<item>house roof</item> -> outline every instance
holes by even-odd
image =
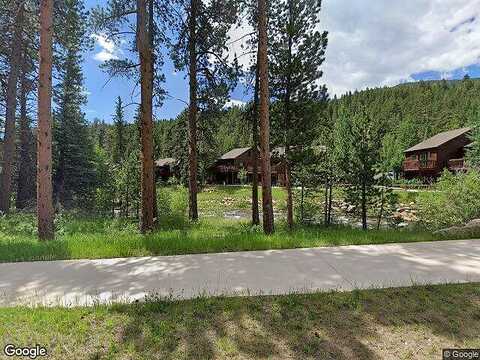
[[[223,155],[222,155],[220,159],[225,160],[230,160],[235,159],[242,155],[251,149],[252,148],[249,147],[245,148],[236,148],[231,150]]]
[[[436,148],[456,138],[469,132],[472,129],[467,127],[466,128],[462,128],[440,133],[412,147],[404,151],[409,152],[429,149]]]
[[[159,167],[175,165],[176,163],[176,159],[172,158],[165,158],[163,159],[159,159],[155,161],[155,165]]]

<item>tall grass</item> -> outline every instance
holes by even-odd
[[[56,240],[48,242],[38,242],[31,226],[35,221],[33,215],[13,215],[0,218],[0,262],[20,261],[120,257],[186,254],[295,248],[359,244],[371,244],[441,240],[441,236],[422,231],[396,230],[366,231],[345,227],[298,226],[290,232],[282,223],[278,224],[276,233],[271,236],[265,236],[259,227],[251,227],[248,222],[210,218],[194,223],[187,222],[183,217],[178,223],[173,219],[161,223],[157,230],[147,235],[141,235],[137,230],[135,223],[127,221],[89,217],[80,217],[76,215],[65,215],[57,223],[59,227]]]
[[[137,220],[114,219],[74,212],[60,214],[56,219],[56,240],[48,242],[39,242],[36,237],[36,224],[34,215],[18,213],[0,217],[0,262],[93,258],[101,258],[222,252],[296,248],[326,246],[360,244],[372,244],[442,240],[442,236],[433,234],[420,230],[403,230],[393,229],[366,232],[348,227],[329,227],[298,225],[290,232],[281,221],[277,221],[277,232],[271,236],[265,236],[259,227],[251,227],[247,220],[241,221],[223,218],[225,210],[248,209],[250,205],[250,187],[212,187],[203,189],[199,196],[201,220],[195,223],[189,222],[186,216],[187,210],[187,191],[183,188],[177,187],[159,188],[158,193],[159,227],[153,232],[143,236],[137,231]],[[282,211],[285,205],[285,194],[282,189],[274,188],[275,209]]]

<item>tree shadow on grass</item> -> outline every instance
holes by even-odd
[[[425,339],[415,338],[419,331],[434,337],[433,344],[438,343],[439,349],[446,346],[461,345],[466,341],[477,341],[480,330],[480,291],[477,284],[418,287],[397,289],[315,294],[242,298],[201,298],[194,300],[178,302],[155,301],[133,306],[126,305],[114,306],[110,311],[128,316],[128,322],[122,325],[122,337],[118,339],[120,348],[133,348],[142,356],[149,357],[155,355],[165,359],[260,358],[331,359],[378,359],[390,356],[397,358],[404,357],[413,347],[397,337],[401,337],[418,344]],[[428,348],[426,353],[417,356],[428,358]],[[412,336],[411,327],[417,329]]]

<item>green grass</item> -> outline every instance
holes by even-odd
[[[138,233],[136,221],[87,216],[73,213],[64,214],[56,219],[56,240],[48,242],[39,242],[36,237],[35,219],[33,214],[13,214],[6,217],[0,217],[0,262],[122,257],[242,251],[361,244],[372,244],[444,240],[444,237],[417,229],[401,230],[397,229],[364,231],[345,227],[298,226],[290,232],[281,221],[277,221],[277,232],[271,236],[265,236],[259,227],[251,227],[247,219],[242,221],[223,219],[224,211],[249,208],[250,187],[214,187],[205,189],[199,195],[200,221],[192,224],[186,220],[186,190],[181,188],[163,188],[158,192],[160,213],[169,215],[162,216],[158,230],[144,236]],[[275,188],[274,193],[276,208],[282,210],[285,202],[285,195],[283,189]]]
[[[205,188],[198,194],[199,211],[205,215],[223,215],[223,211],[234,210],[250,210],[252,205],[251,202],[251,186],[210,186]],[[286,207],[286,194],[283,188],[273,187],[272,192],[274,209],[278,211],[283,211]],[[261,199],[261,188],[259,188],[259,196]]]
[[[39,344],[47,348],[50,359],[319,359],[440,359],[442,348],[480,348],[480,284],[448,285],[337,293],[239,298],[203,298],[186,301],[148,301],[144,303],[67,309],[63,308],[10,308],[0,309],[0,347],[12,343],[20,346]]]
[[[246,222],[212,219],[202,220],[195,224],[189,223],[165,225],[154,232],[144,236],[138,233],[135,224],[112,220],[94,218],[90,219],[73,216],[65,221],[66,225],[59,231],[55,240],[47,242],[39,242],[33,233],[22,232],[26,222],[34,223],[33,217],[25,215],[18,221],[19,231],[12,220],[8,222],[9,230],[5,227],[6,219],[0,222],[0,262],[93,258],[101,258],[222,252],[311,247],[323,246],[372,244],[444,240],[442,236],[422,231],[406,230],[394,230],[366,231],[344,227],[324,228],[320,226],[302,226],[290,231],[282,224],[278,224],[276,233],[271,236],[264,235],[259,227],[253,228]]]

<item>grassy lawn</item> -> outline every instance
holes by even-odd
[[[199,223],[191,223],[186,220],[186,189],[168,188],[159,192],[159,212],[168,215],[161,217],[159,229],[145,236],[138,234],[136,221],[96,217],[70,213],[64,214],[56,219],[56,241],[39,242],[36,237],[35,218],[33,214],[13,214],[6,217],[0,217],[0,262],[92,258],[103,258],[160,255],[277,249],[358,244],[371,244],[444,240],[442,236],[419,230],[403,230],[395,229],[365,232],[359,229],[344,227],[298,226],[292,231],[288,231],[282,221],[277,221],[277,230],[274,236],[265,236],[259,227],[253,229],[247,220],[239,220],[225,219],[222,214],[231,210],[246,209],[250,207],[250,187],[217,187],[204,189],[199,195],[199,207],[202,215]],[[282,189],[276,188],[274,192],[276,208],[281,210],[285,202],[285,195]]]
[[[250,359],[255,358],[302,359],[441,359],[441,348],[480,348],[480,284],[466,284],[348,292],[245,298],[218,298],[171,302],[155,301],[130,305],[118,305],[68,309],[61,308],[45,309],[10,308],[0,309],[0,346],[10,343],[19,345],[40,344],[47,348],[50,359]]]
[[[6,231],[5,220],[3,230],[0,230],[0,262],[39,260],[124,257],[139,256],[186,254],[200,253],[278,249],[358,244],[372,244],[444,240],[442,236],[421,231],[405,230],[395,230],[365,231],[344,227],[324,228],[320,226],[310,226],[298,227],[292,231],[288,231],[283,224],[278,225],[276,233],[271,236],[265,236],[259,228],[252,228],[248,223],[230,220],[206,219],[194,224],[186,223],[179,226],[167,225],[152,233],[143,236],[136,231],[136,225],[107,219],[103,220],[96,218],[91,219],[72,217],[53,242],[39,242],[33,234]],[[29,223],[23,219],[17,226],[11,225],[14,230],[22,224]],[[34,222],[33,218],[28,221]]]

